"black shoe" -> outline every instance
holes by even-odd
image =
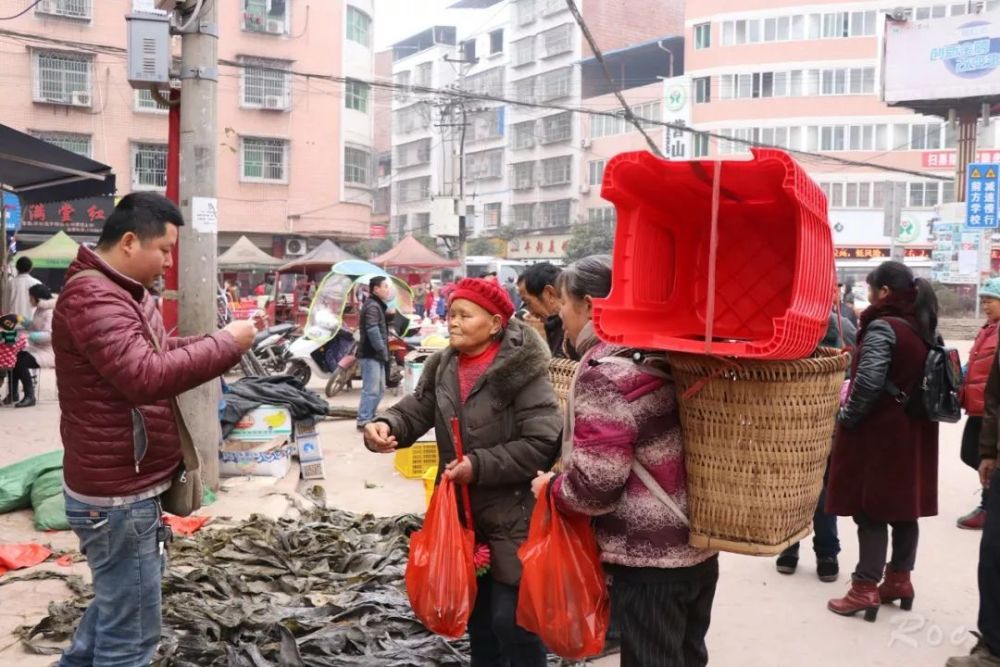
[[[21,408],[32,407],[36,405],[36,400],[34,396],[26,396],[14,406],[17,408]]]
[[[796,572],[798,561],[798,557],[793,555],[785,554],[781,554],[778,558],[776,562],[777,571],[782,574],[791,575]]]
[[[817,557],[817,575],[820,581],[828,583],[836,581],[839,576],[839,565],[837,556],[831,557]]]
[[[19,399],[17,395],[11,395],[9,394],[3,399],[2,404],[5,405],[12,405],[18,403]]]

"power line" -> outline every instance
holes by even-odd
[[[40,4],[41,0],[36,0],[30,4],[30,5],[20,12],[11,16],[5,17],[0,17],[0,21],[4,21],[13,20],[22,16],[39,4]]]
[[[351,82],[365,84],[373,88],[468,101],[483,101],[542,110],[563,111],[596,117],[621,118],[621,112],[599,110],[585,107],[543,102],[532,102],[483,93],[475,93],[454,89],[445,89],[414,85],[403,85],[390,81],[305,72],[252,65],[256,69],[270,69],[298,77],[340,84]],[[941,181],[952,181],[953,177],[856,160],[732,137],[710,131],[696,129],[685,124],[634,116],[633,121],[665,127],[670,129],[747,146],[781,150],[791,154],[848,166],[853,166]],[[95,44],[68,41],[15,31],[0,29],[0,35],[45,43],[55,43],[77,50],[89,48],[111,55],[124,55],[126,49]],[[247,69],[246,63],[221,58],[218,64],[239,69]]]

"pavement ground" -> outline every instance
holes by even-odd
[[[711,665],[765,667],[898,667],[941,667],[949,656],[967,654],[973,644],[978,602],[976,571],[980,533],[956,529],[955,519],[972,509],[978,501],[978,476],[958,460],[963,423],[941,426],[939,500],[940,515],[920,521],[920,547],[914,579],[916,594],[913,612],[902,612],[896,607],[883,607],[876,623],[833,615],[824,608],[829,598],[843,595],[857,556],[856,531],[851,519],[839,519],[842,548],[840,581],[827,585],[816,579],[810,539],[803,544],[798,574],[786,577],[775,572],[774,559],[722,554],[720,578],[708,641]],[[353,420],[321,422],[319,429],[325,456],[327,479],[316,482],[299,481],[297,463],[286,479],[226,479],[218,501],[205,510],[215,517],[245,518],[255,511],[276,517],[293,510],[289,496],[316,484],[324,488],[329,505],[351,511],[387,515],[424,511],[423,482],[403,478],[393,469],[393,456],[370,454],[362,445]],[[0,666],[38,667],[51,665],[54,658],[27,654],[12,633],[16,626],[35,623],[44,615],[49,602],[69,598],[70,592],[60,580],[17,583],[0,587]],[[16,410],[0,407],[0,466],[60,447],[54,377],[50,370],[43,373],[41,401],[35,408]],[[76,549],[78,543],[71,532],[41,534],[32,529],[30,510],[0,515],[0,542],[43,542],[57,549]],[[356,407],[361,389],[357,388],[330,401],[335,405]],[[601,667],[618,666],[617,656],[594,662]],[[77,563],[69,571],[88,576],[85,563]],[[955,342],[965,359],[970,342]],[[67,571],[51,563],[39,567]],[[322,392],[322,384],[315,380],[313,388]],[[387,395],[383,407],[397,399]]]

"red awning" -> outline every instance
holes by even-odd
[[[402,241],[386,253],[370,260],[374,264],[387,268],[439,269],[459,266],[460,262],[445,258],[423,245],[411,235],[407,235]]]

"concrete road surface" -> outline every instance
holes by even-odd
[[[799,572],[792,577],[776,574],[773,560],[724,554],[721,559],[721,574],[708,641],[711,664],[726,667],[942,667],[947,657],[967,653],[971,647],[978,600],[976,584],[979,533],[956,529],[954,520],[974,507],[978,499],[977,475],[958,460],[963,423],[941,426],[939,516],[921,521],[920,549],[914,578],[916,597],[912,613],[884,606],[875,624],[835,616],[825,609],[826,599],[844,594],[857,554],[856,532],[850,519],[840,519],[842,576],[839,582],[827,585],[816,580],[810,541],[803,545]],[[403,479],[393,469],[392,457],[371,454],[364,450],[352,422],[325,422],[320,430],[326,456],[327,478],[322,484],[332,505],[353,511],[392,514],[423,510],[422,482]],[[51,371],[44,374],[41,405],[25,410],[0,409],[0,466],[59,447],[58,412]],[[47,602],[69,596],[62,582],[45,581],[0,587],[0,665],[32,667],[52,664],[52,658],[27,655],[10,632],[19,625],[34,622],[44,614]],[[279,514],[289,509],[284,493],[296,489],[294,478],[279,483],[236,480],[209,511],[215,515],[246,516],[251,510]],[[37,540],[61,547],[76,546],[72,534],[39,535],[31,530],[29,513],[21,512],[0,516],[0,542]],[[335,400],[339,405],[356,405],[359,389]],[[594,663],[603,666],[619,665],[614,656]],[[970,343],[956,343],[965,358]]]

